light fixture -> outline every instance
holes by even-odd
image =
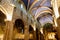
[[[21,4],[21,8],[23,8],[23,4]]]

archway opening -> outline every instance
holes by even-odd
[[[34,38],[34,30],[32,26],[30,24],[29,27],[29,31],[30,39],[28,40],[33,40]]]
[[[4,20],[6,19],[6,15],[0,10],[0,39],[2,40],[4,36],[5,29],[6,23]]]
[[[29,25],[29,33],[33,33],[34,30],[33,29],[31,25]]]
[[[15,21],[13,33],[14,34],[14,38],[12,39],[16,40],[20,40],[24,39],[24,22],[20,19],[16,19]]]
[[[6,22],[4,20],[6,19],[6,15],[1,11],[0,12],[0,33],[3,33],[4,29],[4,27],[6,24]]]
[[[24,33],[24,23],[21,19],[17,19],[15,22],[14,27],[17,31],[19,33]]]

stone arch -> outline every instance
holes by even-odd
[[[0,10],[0,18],[6,19],[6,15]]]
[[[51,9],[47,7],[43,6],[41,7],[40,7],[36,10],[35,19],[37,19],[41,14],[48,13],[52,15],[53,13]]]
[[[0,9],[0,27],[1,31],[0,29],[1,33],[5,34],[4,33],[5,29],[4,31],[6,25],[5,18],[6,20],[6,16]],[[1,35],[0,34],[0,36],[1,36]]]
[[[39,12],[40,14],[37,14],[35,18],[36,19],[42,14],[47,13],[48,14],[49,12],[49,14],[53,13],[48,10],[44,10],[46,11]]]
[[[36,20],[41,14],[48,13],[52,15],[53,12],[52,11],[50,8],[43,6],[41,7],[32,9],[31,13],[35,13],[33,15]],[[34,11],[36,12],[33,12]]]
[[[0,15],[3,19],[5,22],[6,16],[7,10],[6,12],[5,8],[1,5],[0,6]],[[0,18],[0,20],[1,20],[1,19]]]
[[[5,8],[1,5],[0,6],[0,11],[2,11],[7,17],[7,12]]]
[[[34,9],[33,8],[31,12],[32,13],[35,19],[36,20],[39,19],[40,20],[41,17],[46,16],[47,17],[47,16],[51,16],[53,18],[52,15],[53,15],[53,11],[48,7],[43,6],[38,8],[34,8]],[[51,21],[53,21],[52,19]],[[51,22],[52,24],[53,22]],[[48,15],[46,16],[46,15]],[[51,18],[50,19],[51,19]],[[50,22],[50,21],[49,21]]]

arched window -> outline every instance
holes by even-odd
[[[14,27],[17,31],[19,33],[24,33],[24,23],[21,19],[17,19],[15,22]]]

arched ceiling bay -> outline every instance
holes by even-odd
[[[52,0],[19,0],[22,1],[24,3],[26,8],[31,9],[34,7],[41,6],[46,6],[50,7],[51,6],[51,2],[50,1]]]

